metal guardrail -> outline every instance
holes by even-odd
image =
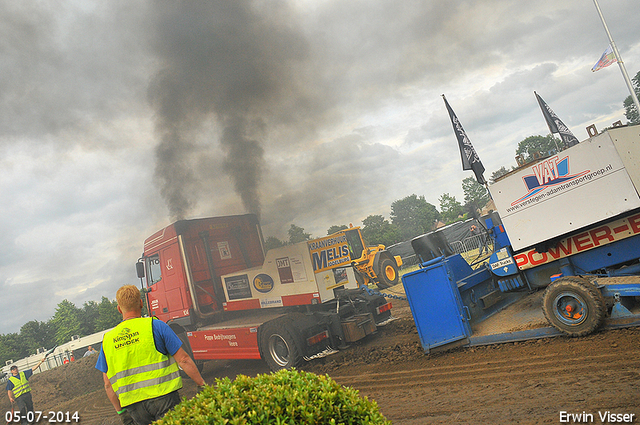
[[[450,245],[456,254],[462,254],[476,249],[480,250],[481,247],[485,246],[490,253],[493,249],[493,239],[484,235],[474,235],[463,240],[451,242]]]

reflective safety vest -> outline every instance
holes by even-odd
[[[16,398],[26,393],[31,391],[30,386],[24,372],[20,372],[18,377],[11,375],[9,379],[15,387],[11,390],[15,398]]]
[[[124,321],[115,328],[104,335],[102,345],[108,368],[107,375],[112,387],[118,397],[122,407],[141,401],[158,397],[182,388],[182,382],[177,364],[172,356],[166,355],[157,351],[154,342],[151,318],[136,318]]]

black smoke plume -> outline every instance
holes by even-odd
[[[183,219],[196,204],[207,184],[203,177],[217,174],[201,167],[214,166],[198,159],[217,149],[225,153],[220,172],[231,178],[247,212],[260,213],[260,181],[264,167],[263,146],[267,126],[289,118],[282,106],[284,96],[296,96],[297,90],[292,65],[304,57],[305,41],[291,23],[296,22],[286,4],[278,2],[265,5],[257,2],[220,0],[185,2],[157,1],[150,9],[152,24],[152,46],[160,60],[160,70],[149,86],[149,99],[156,113],[156,134],[160,140],[156,152],[156,176],[162,184],[161,191],[173,219]],[[208,146],[194,141],[204,125],[213,119],[219,130],[212,135]]]

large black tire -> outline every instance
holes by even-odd
[[[602,323],[605,315],[606,305],[603,297],[600,291],[586,279],[578,277],[565,277],[557,280],[548,286],[543,296],[543,310],[545,316],[552,326],[570,336],[577,337],[589,334],[596,330]]]
[[[194,362],[199,372],[202,372],[204,365],[204,361],[200,360],[195,360],[193,354],[188,338],[185,331],[178,332],[174,329],[177,335],[182,342],[182,347],[185,352],[189,355]],[[180,371],[184,378],[188,376],[184,373],[181,368]]]
[[[378,280],[378,284],[377,284],[380,289],[386,289],[399,283],[399,271],[396,262],[388,257],[385,257],[381,259],[377,273]]]
[[[259,348],[261,355],[272,371],[277,371],[283,369],[290,369],[299,365],[303,360],[302,347],[299,335],[295,328],[288,323],[287,320],[277,319],[272,321],[264,323],[261,327],[259,333]]]

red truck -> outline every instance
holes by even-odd
[[[391,305],[383,296],[370,294],[358,284],[352,263],[356,254],[350,244],[354,241],[343,233],[269,250],[265,256],[262,232],[257,217],[251,214],[176,221],[145,240],[143,255],[136,265],[138,276],[146,282],[145,289],[150,315],[166,322],[178,335],[198,365],[208,359],[264,359],[272,370],[295,367],[303,361],[326,356],[372,333],[391,320]]]

